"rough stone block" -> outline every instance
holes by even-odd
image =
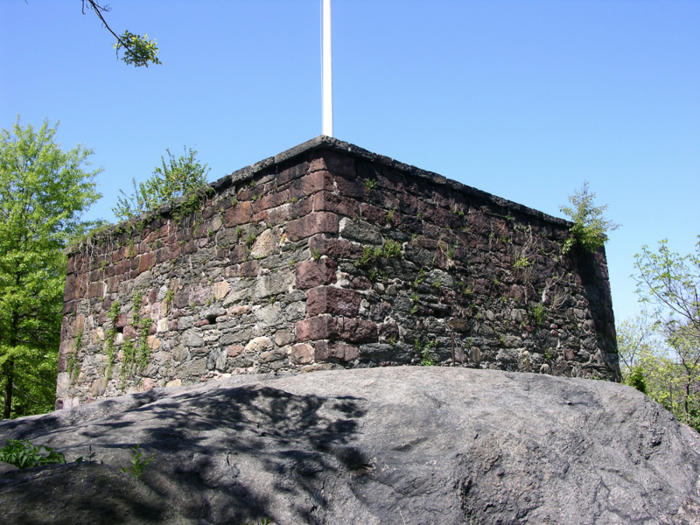
[[[307,298],[306,307],[308,316],[311,317],[326,313],[343,316],[353,317],[357,315],[359,311],[361,299],[361,295],[356,291],[345,289],[325,286],[310,289],[307,293]]]
[[[343,342],[319,341],[315,343],[315,349],[314,356],[316,362],[335,361],[349,362],[359,357],[359,351],[357,347]]]
[[[353,218],[360,216],[360,203],[356,200],[345,197],[326,191],[322,191],[315,194],[313,198],[313,207],[314,211],[326,211],[333,212]]]
[[[310,164],[309,171],[327,170],[336,175],[344,175],[350,177],[355,177],[355,160],[351,157],[335,151],[327,150],[320,150],[315,152]]]
[[[292,346],[290,356],[290,360],[293,364],[300,365],[311,364],[314,360],[314,348],[308,344],[303,343]]]
[[[251,221],[253,215],[253,211],[251,203],[247,201],[237,203],[239,204],[230,208],[225,212],[224,223],[226,227],[231,227],[248,223]]]
[[[309,248],[312,252],[317,251],[322,255],[326,255],[334,259],[355,259],[362,255],[362,245],[341,239],[331,237],[327,237],[323,234],[319,234],[309,238]]]
[[[350,342],[363,343],[378,342],[378,334],[377,325],[373,322],[357,318],[341,318],[337,320],[342,323],[342,329],[340,332],[340,338]]]
[[[258,236],[251,249],[250,255],[255,258],[266,257],[279,251],[279,233],[271,229],[266,229]]]
[[[230,358],[236,357],[244,353],[245,348],[241,345],[229,345],[227,349],[227,353],[228,357],[232,357]]]
[[[92,383],[91,387],[90,392],[93,397],[98,397],[103,395],[106,389],[107,381],[105,377],[102,377],[97,379]]]
[[[337,329],[335,319],[329,315],[321,315],[300,321],[296,325],[296,339],[301,342],[321,339],[338,338],[340,334]]]
[[[260,267],[259,262],[255,260],[245,262],[239,266],[239,277],[255,277],[258,275]]]
[[[272,346],[272,342],[269,338],[265,337],[256,337],[250,341],[245,347],[245,353],[252,353],[264,351],[270,349]]]
[[[212,289],[215,301],[222,300],[228,293],[229,289],[229,285],[226,281],[223,281],[212,284]]]
[[[282,347],[290,344],[293,340],[293,335],[291,330],[287,329],[278,330],[275,335],[275,343],[278,347]]]
[[[335,213],[327,212],[312,212],[302,218],[290,221],[287,225],[286,230],[287,237],[291,240],[296,241],[320,233],[338,233],[338,217]]]
[[[355,220],[347,218],[343,218],[340,222],[339,227],[340,234],[343,238],[353,240],[365,244],[381,245],[383,243],[383,239],[378,227],[362,220]]]
[[[337,262],[331,259],[325,257],[317,260],[304,261],[296,265],[296,287],[303,290],[334,283],[336,279]]]
[[[322,190],[333,191],[333,176],[327,171],[323,170],[311,173],[292,183],[289,194],[291,198],[299,198],[306,197]]]

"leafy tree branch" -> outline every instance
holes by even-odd
[[[113,45],[116,50],[117,57],[119,57],[119,51],[123,49],[124,53],[122,60],[127,64],[137,67],[144,66],[148,67],[149,62],[160,66],[161,62],[157,57],[159,51],[157,46],[155,40],[149,40],[146,33],[142,36],[134,34],[127,30],[121,35],[119,35],[113,31],[102,14],[112,11],[110,5],[100,5],[96,0],[82,0],[82,10],[84,15],[86,9],[91,10],[95,13],[105,27],[118,41]]]

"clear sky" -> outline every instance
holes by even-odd
[[[570,195],[587,179],[600,204],[609,203],[607,217],[624,226],[611,234],[607,249],[616,318],[622,321],[638,310],[632,279],[634,253],[667,237],[672,250],[690,253],[700,231],[700,0],[558,0],[333,0],[333,33],[335,137],[557,216]],[[80,143],[95,150],[93,165],[105,168],[98,181],[104,197],[90,212],[90,218],[112,219],[118,192],[149,176],[167,148],[179,156],[184,145],[197,149],[213,180],[321,134],[320,0],[112,0],[107,20],[118,34],[127,29],[157,39],[163,65],[136,69],[115,59],[111,36],[91,11],[81,15],[81,0],[0,0],[0,128],[10,128],[18,114],[22,124],[61,120],[57,137],[66,149]]]

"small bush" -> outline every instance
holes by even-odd
[[[66,463],[64,455],[55,451],[51,448],[46,446],[35,446],[28,440],[8,440],[4,448],[0,450],[0,461],[11,464],[21,469],[50,464],[62,464]],[[41,449],[45,449],[43,454]]]

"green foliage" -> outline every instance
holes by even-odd
[[[111,11],[110,5],[101,5],[95,0],[83,0],[83,14],[86,8],[93,11],[101,21],[103,25],[118,41],[114,44],[118,58],[120,49],[124,51],[124,55],[121,59],[128,65],[134,65],[135,67],[148,66],[149,62],[160,65],[161,63],[157,56],[159,51],[154,40],[148,40],[146,34],[143,36],[133,34],[127,30],[121,35],[117,35],[108,24],[103,15],[103,14]]]
[[[540,326],[543,324],[545,316],[545,309],[544,304],[540,303],[533,307],[530,312],[537,325]]]
[[[131,475],[136,478],[139,478],[142,473],[143,469],[153,460],[155,454],[151,454],[148,458],[144,460],[142,459],[143,453],[140,449],[140,444],[137,444],[136,447],[132,447],[132,451],[134,452],[134,456],[131,461],[131,467],[122,467],[122,471]]]
[[[514,268],[517,269],[521,269],[526,268],[531,265],[531,263],[529,259],[525,256],[520,256],[516,261],[514,264]]]
[[[119,220],[126,220],[137,216],[143,213],[157,209],[162,205],[182,196],[189,196],[179,207],[186,208],[180,212],[189,215],[199,203],[201,197],[197,191],[206,185],[207,165],[203,165],[196,159],[197,151],[184,147],[185,154],[176,159],[167,148],[168,162],[161,156],[161,166],[155,168],[151,177],[145,181],[137,184],[135,179],[131,179],[135,191],[129,196],[122,190],[116,206],[111,209]]]
[[[437,347],[437,341],[435,340],[432,341],[423,346],[417,338],[414,343],[414,347],[416,351],[419,355],[421,360],[421,365],[426,366],[435,366],[435,361],[431,353],[434,348]]]
[[[369,263],[373,256],[373,252],[372,248],[368,246],[363,246],[363,254],[356,260],[355,265],[356,267],[365,266]]]
[[[682,330],[673,334],[665,332],[662,324],[656,322],[646,312],[634,319],[623,321],[617,328],[617,336],[623,382],[640,390],[672,412],[678,420],[700,431],[700,351],[695,341]]]
[[[321,258],[321,254],[316,248],[312,249],[311,253],[313,260],[317,261],[318,260]]]
[[[382,255],[388,259],[395,258],[401,258],[401,242],[391,240],[387,240],[383,247],[383,251]]]
[[[114,345],[117,332],[116,324],[120,313],[120,304],[118,300],[113,302],[108,311],[107,316],[110,321],[110,325],[105,334],[105,343],[104,347],[108,360],[105,375],[107,380],[111,379],[113,367],[116,361],[116,353]]]
[[[54,141],[57,125],[50,127],[46,121],[38,131],[31,125],[20,126],[18,117],[11,130],[0,129],[0,380],[4,419],[51,411],[54,405],[66,262],[63,250],[71,240],[84,233],[96,223],[82,222],[81,215],[101,196],[96,192],[94,178],[101,170],[87,171],[83,169],[92,151],[81,146],[65,152]]]
[[[643,369],[641,366],[636,366],[631,369],[630,373],[625,380],[625,384],[633,387],[642,393],[647,394],[647,389],[646,382]]]
[[[157,46],[155,40],[149,40],[146,33],[142,36],[134,34],[126,30],[123,34],[118,37],[118,41],[114,45],[118,55],[119,51],[123,49],[124,53],[121,59],[128,65],[133,65],[136,67],[144,66],[148,67],[148,62],[158,65],[162,63],[157,57],[159,51]]]
[[[621,226],[603,218],[603,212],[607,209],[607,205],[595,206],[594,201],[596,194],[589,192],[588,182],[584,181],[582,189],[568,198],[573,207],[561,206],[560,211],[567,215],[574,224],[570,229],[571,237],[565,241],[562,252],[567,253],[576,244],[586,252],[594,253],[608,241],[607,232],[617,230]]]
[[[64,455],[55,451],[51,448],[46,446],[35,446],[28,440],[7,440],[6,444],[3,449],[0,449],[0,461],[11,464],[20,469],[30,468],[37,466],[53,464],[62,464],[66,463]],[[44,448],[44,453],[41,452]]]
[[[695,339],[696,344],[700,345],[700,234],[699,236],[695,254],[682,255],[670,251],[665,240],[660,241],[657,253],[652,252],[647,246],[643,246],[640,254],[635,255],[635,265],[636,274],[632,276],[636,281],[640,301],[654,307],[654,315],[661,328],[669,335],[685,330],[685,336]]]

